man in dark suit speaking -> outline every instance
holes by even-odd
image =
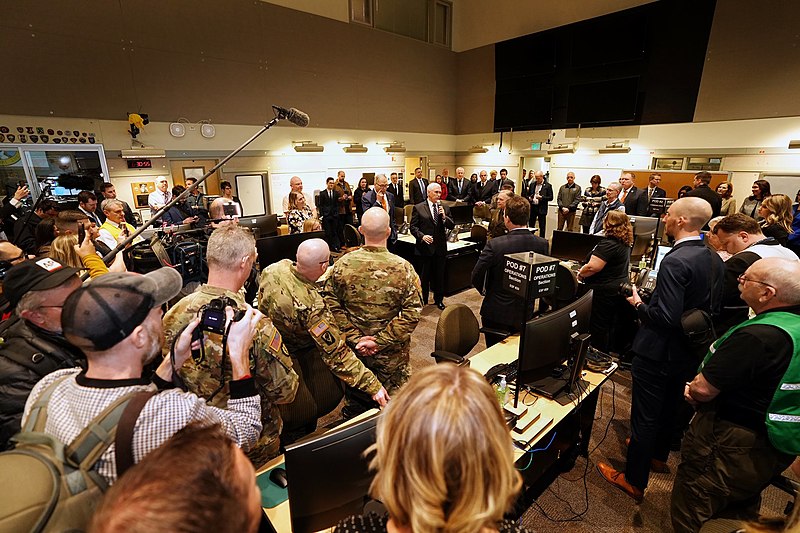
[[[423,304],[427,305],[430,285],[432,285],[436,305],[443,310],[445,257],[447,252],[446,230],[454,228],[455,224],[450,215],[449,207],[442,205],[439,201],[441,194],[441,186],[435,182],[427,185],[427,199],[415,205],[412,214],[410,226],[410,231],[416,239],[416,255],[421,256],[422,269],[421,278]]]
[[[505,235],[489,240],[482,252],[472,273],[472,285],[485,296],[480,311],[483,327],[512,332],[518,332],[523,316],[523,309],[526,309],[526,318],[530,318],[533,311],[533,305],[524,305],[521,298],[502,288],[503,272],[506,254],[530,251],[543,254],[548,254],[548,244],[546,240],[531,233],[527,226],[529,218],[530,204],[527,199],[520,196],[514,196],[506,199],[504,214],[505,227],[510,231]],[[486,342],[489,347],[503,339],[500,335],[485,333]]]

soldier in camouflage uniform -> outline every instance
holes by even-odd
[[[173,340],[188,323],[213,299],[227,297],[239,308],[244,308],[245,302],[240,289],[249,275],[256,256],[254,239],[249,231],[234,225],[226,225],[214,231],[208,242],[207,257],[209,272],[208,284],[200,286],[196,291],[179,301],[163,318],[165,341],[161,351],[168,358]],[[251,350],[251,370],[261,397],[263,430],[257,445],[247,454],[256,468],[279,454],[279,439],[282,423],[277,405],[293,402],[298,384],[298,379],[280,333],[266,316],[258,324],[259,331],[254,338]],[[204,357],[189,359],[178,372],[190,390],[215,406],[225,406],[229,395],[228,385],[231,369],[222,367],[222,335],[205,332]]]
[[[360,229],[365,238],[365,245],[356,251],[346,254],[335,263],[323,291],[326,303],[334,315],[340,330],[344,333],[351,344],[357,343],[365,336],[374,336],[369,356],[361,357],[366,366],[372,370],[391,395],[410,378],[410,337],[419,322],[422,307],[420,279],[409,262],[389,252],[385,247],[390,231],[388,213],[377,206],[364,212]],[[356,414],[365,407],[355,392],[348,389],[347,415]]]
[[[338,380],[367,394],[381,406],[386,404],[388,395],[378,379],[353,352],[362,340],[348,343],[320,295],[316,282],[327,271],[330,255],[328,244],[323,239],[311,239],[303,242],[298,248],[296,265],[287,259],[271,265],[261,272],[259,287],[259,309],[270,318],[281,334],[285,343],[296,363],[295,367],[300,375],[300,385],[295,401],[304,403],[296,407],[306,415],[297,424],[285,410],[290,424],[297,428],[286,427],[282,441],[293,440],[314,430],[317,419],[334,409],[338,400],[326,402],[326,397],[331,395],[331,391],[318,389],[332,389],[341,399],[341,384]],[[317,365],[310,358],[320,358],[325,366]],[[329,374],[333,376],[322,376],[320,372]]]

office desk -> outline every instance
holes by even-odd
[[[583,379],[589,384],[569,403],[565,405],[539,396],[528,409],[540,413],[539,422],[534,423],[522,434],[512,429],[512,437],[517,441],[527,443],[527,450],[543,450],[531,453],[515,448],[515,460],[524,480],[525,490],[517,509],[522,512],[539,496],[560,473],[571,469],[579,454],[588,457],[588,449],[600,387],[614,371],[605,374],[586,371]],[[512,362],[517,358],[519,346],[519,336],[513,336],[469,358],[470,367],[481,373],[485,373],[495,364]],[[519,405],[533,402],[534,395],[520,391]],[[513,395],[509,394],[508,405],[513,405]],[[546,419],[552,419],[552,423],[543,428]]]
[[[471,274],[479,256],[480,252],[478,243],[469,240],[470,232],[461,232],[459,236],[459,241],[454,243],[447,242],[447,254],[445,258],[445,286],[444,291],[445,295],[451,295],[471,287]],[[399,235],[396,245],[396,253],[413,264],[416,270],[421,276],[421,269],[419,265],[419,256],[415,255],[416,239],[410,233],[405,235]]]

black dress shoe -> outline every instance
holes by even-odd
[[[443,310],[447,307],[441,302],[440,302],[435,305],[441,310]]]

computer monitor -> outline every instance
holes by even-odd
[[[587,258],[598,242],[602,240],[603,236],[580,233],[554,230],[552,236],[550,246],[550,256],[563,260],[570,260],[580,262],[586,262]]]
[[[450,208],[451,216],[455,225],[471,225],[474,223],[473,212],[473,205],[452,205]]]
[[[669,246],[658,245],[656,256],[653,268],[653,271],[657,273],[661,263],[664,257],[672,248]]]
[[[641,257],[647,254],[654,240],[656,231],[659,227],[663,227],[658,217],[632,216],[630,220],[633,227],[634,239],[633,248],[631,252],[631,262],[638,262]]]
[[[659,218],[655,217],[637,216],[630,216],[630,221],[633,227],[634,233],[635,235],[650,234],[654,234],[659,223]]]
[[[364,504],[369,501],[368,492],[373,476],[368,467],[369,461],[364,455],[365,450],[375,442],[375,431],[379,414],[363,421],[333,430],[318,437],[312,437],[286,447],[285,462],[292,532],[297,533],[313,532],[329,528],[348,516],[364,514]]]
[[[317,232],[309,232],[258,238],[256,241],[256,246],[258,253],[259,268],[263,269],[272,264],[284,259],[296,260],[297,248],[304,241],[308,239],[317,238],[324,239],[324,232],[319,231]]]
[[[589,332],[593,292],[590,290],[575,302],[550,313],[542,315],[527,322],[523,347],[520,354],[517,383],[529,385],[538,391],[550,397],[557,397],[569,384],[569,376],[553,377],[553,372],[573,354],[573,343],[581,335]]]
[[[278,220],[278,214],[268,214],[270,215],[256,216],[244,216],[239,218],[238,225],[245,227],[250,228],[257,237],[277,236]]]

